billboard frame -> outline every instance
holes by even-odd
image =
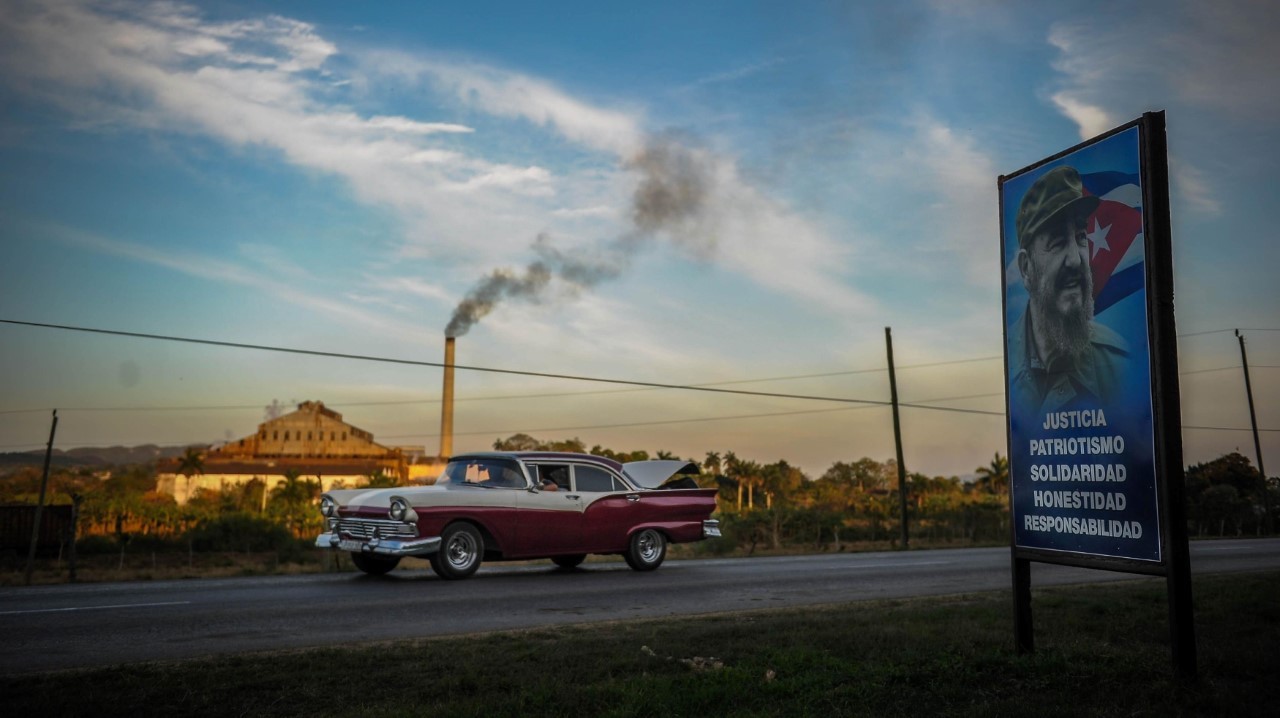
[[[1019,547],[1015,536],[1019,518],[1013,499],[1014,477],[1009,481],[1011,562],[1014,596],[1015,645],[1019,653],[1034,652],[1030,594],[1032,562],[1052,563],[1086,568],[1166,577],[1173,666],[1180,679],[1196,680],[1196,656],[1184,498],[1185,494],[1176,329],[1175,325],[1167,142],[1164,111],[1144,113],[1141,117],[998,179],[1002,279],[1006,264],[1004,182],[1137,127],[1141,181],[1147,335],[1149,343],[1151,416],[1160,557],[1158,561],[1098,555],[1054,549]],[[1002,332],[1006,389],[1006,449],[1012,458],[1012,397],[1008,387],[1009,369],[1007,311],[1008,290],[1001,289]]]

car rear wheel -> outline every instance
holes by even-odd
[[[366,574],[378,576],[386,574],[396,567],[400,561],[400,557],[382,557],[352,552],[351,557],[352,561],[356,568]]]
[[[645,529],[633,535],[628,550],[625,555],[626,561],[631,568],[638,571],[650,571],[659,567],[665,558],[667,543],[664,535],[655,529]]]
[[[475,527],[466,523],[455,523],[446,528],[442,535],[441,548],[430,559],[432,567],[441,578],[451,580],[467,578],[476,572],[480,565],[484,550],[483,539]]]
[[[558,566],[562,568],[569,569],[573,568],[581,564],[586,558],[586,554],[576,554],[574,555],[569,555],[552,557],[552,561]]]

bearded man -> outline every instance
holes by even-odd
[[[1093,285],[1086,222],[1100,200],[1084,194],[1078,170],[1063,165],[1044,174],[1030,187],[1022,199],[1016,221],[1018,242],[1017,267],[1029,295],[1028,306],[1008,334],[1011,401],[1022,416],[1073,408],[1101,408],[1118,395],[1124,365],[1130,352],[1121,336],[1094,321]]]

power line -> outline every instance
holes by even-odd
[[[204,345],[355,360],[404,365],[443,368],[444,363],[332,352],[163,335],[0,319],[0,323],[34,327]],[[471,371],[625,385],[652,388],[732,394],[750,396],[890,406],[888,401],[810,395],[747,391],[706,386],[673,384],[510,369],[464,365],[454,365],[455,370]],[[901,405],[919,408],[955,412],[989,414],[994,412],[944,407]]]
[[[247,405],[173,406],[75,407],[59,407],[59,411],[68,412],[143,411],[165,411],[262,410],[264,405]],[[486,401],[568,397],[646,392],[660,390],[652,388],[634,388],[628,389],[575,392],[546,392],[542,393],[457,397],[455,403]],[[886,367],[880,368],[758,378],[694,384],[689,386],[704,387],[803,379],[888,371]],[[341,402],[332,405],[338,407],[390,406],[424,404],[440,404],[441,398],[385,401]],[[902,369],[933,367],[942,365],[975,362],[1003,358],[998,356],[963,359],[906,366]],[[0,415],[20,413],[47,413],[52,408],[31,408],[27,409],[0,410]]]
[[[567,431],[578,431],[689,423],[701,423],[719,421],[762,418],[871,409],[882,407],[866,406],[830,408],[828,409],[805,410],[713,417],[700,417],[685,419],[672,419],[612,424],[538,428],[486,430],[454,432],[454,436],[487,435],[509,435],[519,433],[545,433]],[[383,437],[387,439],[422,438],[438,438],[438,434],[419,434],[393,435]]]
[[[584,426],[525,429],[508,429],[455,432],[455,436],[484,435],[501,435],[505,434],[566,431],[582,431],[594,429],[620,428],[683,423],[699,423],[717,421],[747,419],[836,412],[878,408],[870,406],[828,408],[827,409],[805,410],[716,417],[700,417],[688,419],[679,419]],[[1250,432],[1251,428],[1183,425],[1181,429],[1188,430]],[[383,436],[379,438],[386,440],[412,438],[434,438],[439,434],[426,434],[417,433],[411,434]],[[41,441],[21,444],[0,445],[0,449],[45,446]],[[211,442],[196,441],[164,444],[158,445],[164,447],[179,447]],[[109,442],[96,442],[82,441],[77,443],[82,445],[121,444],[117,439]],[[1280,432],[1280,428],[1258,428],[1263,432]]]
[[[801,410],[716,417],[704,417],[615,424],[552,428],[487,430],[463,432],[454,432],[454,436],[505,434],[600,429],[682,423],[698,423],[716,421],[786,416],[879,408],[875,406],[858,406],[829,409]],[[920,404],[938,402],[953,401],[1004,396],[1003,392],[988,393],[917,400],[911,404],[899,404],[915,408],[931,408]],[[384,440],[411,438],[434,438],[439,434],[409,434],[379,436]],[[0,444],[0,448],[10,448],[26,446],[40,446],[44,444],[32,443],[4,446]],[[1004,416],[1002,412],[980,412],[976,410],[961,410],[970,413],[979,413]],[[78,442],[82,444],[91,444],[95,442]],[[118,442],[96,442],[98,443],[122,443]],[[172,444],[172,446],[181,446],[184,444]]]
[[[1207,430],[1224,431],[1251,432],[1252,428],[1215,427],[1217,426],[1195,426],[1183,425],[1183,429]],[[1280,429],[1259,428],[1258,431],[1269,432],[1280,432]]]
[[[1237,370],[1242,368],[1239,366],[1230,366],[1228,367],[1222,367],[1207,369],[1192,370],[1180,372],[1180,375],[1188,375],[1204,373],[1210,373],[1231,370]]]
[[[661,389],[710,392],[751,396],[862,404],[876,406],[889,406],[891,402],[865,399],[750,391],[720,388],[728,385],[826,377],[888,371],[885,367],[696,384],[674,384],[464,365],[455,365],[455,369],[501,374],[627,385],[640,388],[626,390],[550,393],[467,398],[459,401],[502,400],[632,392]],[[427,367],[443,368],[444,363],[272,346],[94,328],[0,319],[0,323],[23,326],[234,348]],[[86,407],[61,409],[65,411],[129,411],[240,410],[261,409],[259,405],[221,405],[200,407]],[[1002,412],[902,403],[902,407],[941,411],[1004,416]],[[1004,359],[999,355],[903,366],[902,370]],[[438,399],[380,402],[350,402],[339,406],[403,405],[421,403],[440,403]],[[0,414],[43,412],[48,408],[35,409],[3,410]],[[1240,367],[1223,367],[1212,369],[1186,371],[1181,374],[1191,374],[1221,371]],[[1224,329],[1193,333],[1179,336],[1192,336],[1229,331]],[[1280,331],[1271,329],[1250,329],[1245,331]],[[1280,368],[1272,365],[1259,365],[1259,368]]]
[[[1242,331],[1263,332],[1280,332],[1280,328],[1226,328],[1222,329],[1208,330],[1188,333],[1178,334],[1178,338],[1183,338],[1207,335],[1226,332]]]
[[[672,419],[614,424],[530,429],[513,429],[455,432],[454,435],[483,435],[565,431],[582,431],[596,429],[619,428],[684,423],[701,423],[717,421],[775,417],[881,408],[874,406],[859,406],[828,409],[803,410],[711,417],[701,417],[685,419]],[[1003,392],[985,394],[917,400],[923,402],[938,402],[997,396],[1003,396]],[[438,437],[438,434],[416,434],[392,435],[383,438],[395,439],[421,437],[426,438]],[[980,414],[1004,416],[1003,412],[958,409],[954,411]],[[915,408],[944,408],[924,406],[920,404],[900,404],[900,406]]]

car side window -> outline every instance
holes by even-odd
[[[561,490],[570,491],[570,484],[569,467],[565,465],[550,465],[544,464],[537,467],[538,474],[535,480],[539,483],[549,481],[555,484]]]
[[[526,485],[524,477],[515,462],[483,459],[481,460],[463,460],[450,462],[437,483],[457,485],[479,485],[497,488],[522,488]]]
[[[607,492],[623,490],[614,476],[602,468],[587,466],[575,466],[574,475],[576,490],[580,492]]]

